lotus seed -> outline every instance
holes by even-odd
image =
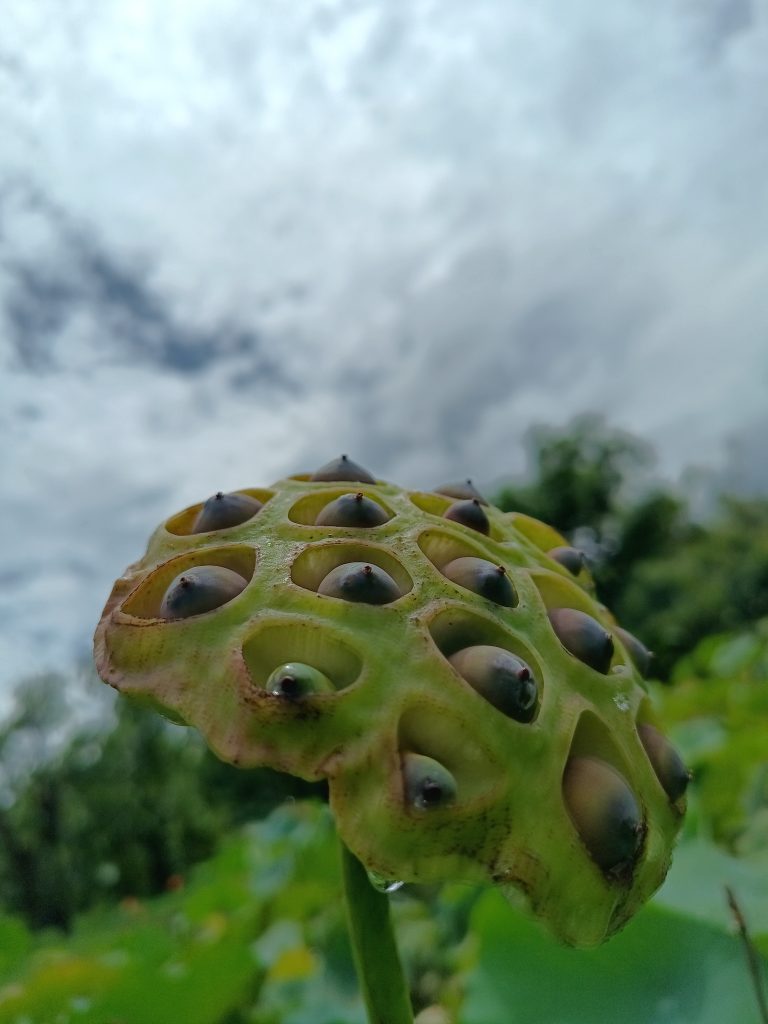
[[[581,611],[569,608],[554,608],[549,610],[549,619],[558,638],[569,653],[600,673],[607,674],[610,666],[614,648],[611,634],[592,617]]]
[[[228,602],[241,593],[248,583],[241,575],[230,569],[215,565],[204,565],[190,568],[176,576],[166,591],[161,604],[159,614],[162,619],[181,619],[208,612]]]

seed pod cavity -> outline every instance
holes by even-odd
[[[645,830],[638,802],[624,777],[607,762],[591,757],[571,757],[567,763],[563,778],[563,794],[566,807],[577,832],[592,858],[603,871],[620,875],[634,863],[641,847]]]
[[[490,524],[487,516],[479,500],[475,499],[461,500],[454,502],[444,513],[444,518],[478,532],[486,536],[490,534]]]
[[[256,514],[262,507],[262,503],[249,495],[237,492],[226,493],[222,492],[217,492],[204,503],[194,522],[191,533],[199,533],[228,528],[242,524]]]
[[[482,558],[469,556],[454,559],[442,567],[442,574],[456,584],[502,606],[511,607],[516,604],[516,594],[505,568]]]
[[[402,758],[403,789],[406,806],[418,812],[429,812],[448,807],[455,803],[457,795],[457,786],[455,778],[450,771],[437,761],[427,756],[407,751]]]
[[[322,526],[357,528],[371,528],[381,525],[389,520],[389,516],[379,504],[360,492],[343,495],[332,501],[319,512],[315,524]]]
[[[388,604],[398,599],[401,595],[400,589],[395,581],[387,572],[376,565],[363,562],[350,562],[338,566],[326,575],[318,586],[318,594],[352,602],[376,605]]]
[[[374,484],[376,480],[367,470],[350,459],[345,453],[321,467],[310,477],[310,481],[350,481]]]
[[[505,649],[487,645],[477,645],[462,649],[449,657],[449,663],[483,698],[508,717],[522,723],[530,723],[535,715],[538,697],[538,685],[529,665]]]
[[[314,667],[298,662],[292,662],[279,666],[273,670],[266,682],[265,688],[268,693],[293,701],[301,699],[315,694],[330,693],[335,692],[335,687],[329,678]]]
[[[549,557],[556,561],[574,576],[578,576],[584,565],[584,557],[583,552],[575,548],[568,546],[560,546],[550,549],[547,553]]]
[[[219,607],[236,597],[247,586],[247,581],[233,570],[221,566],[209,565],[189,568],[175,577],[166,591],[161,604],[159,614],[162,619],[181,619],[204,613]]]
[[[548,613],[550,621],[556,635],[568,652],[593,669],[607,675],[613,655],[614,647],[611,635],[599,622],[586,613],[570,608],[551,608]]]
[[[674,803],[684,795],[691,777],[680,756],[671,744],[659,731],[649,724],[639,724],[637,728],[639,736],[654,770],[670,801]]]

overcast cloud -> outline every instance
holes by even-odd
[[[482,483],[522,468],[525,429],[591,409],[656,443],[665,472],[728,460],[740,435],[735,483],[768,484],[763,447],[752,440],[768,406],[768,6],[764,0],[673,0],[663,4],[413,0],[186,0],[166,1],[5,0],[0,48],[0,407],[4,492],[0,510],[0,689],[33,669],[68,666],[85,652],[112,579],[140,553],[150,530],[169,513],[220,488],[262,485],[347,451],[382,476],[414,487],[472,473]]]

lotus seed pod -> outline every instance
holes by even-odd
[[[558,638],[563,645],[572,655],[602,674],[606,674],[610,667],[614,648],[611,634],[600,625],[595,619],[583,612],[570,608],[554,608],[549,610],[549,619]]]
[[[626,781],[618,771],[602,760],[590,757],[572,757],[566,766],[563,781],[563,794],[568,811],[579,835],[593,860],[604,871],[617,873],[632,865],[640,849],[644,833],[642,817],[637,801]]]
[[[420,812],[426,812],[449,807],[455,802],[457,793],[456,781],[451,773],[437,761],[427,756],[414,753],[405,753],[402,760],[404,798],[408,807]]]
[[[316,525],[355,528],[370,528],[378,526],[388,521],[389,517],[383,508],[377,503],[366,497],[361,491],[355,494],[345,494],[326,505],[317,516]]]
[[[464,679],[493,706],[509,717],[523,723],[531,722],[535,714],[538,692],[538,688],[530,667],[516,656],[501,648],[485,645],[477,645],[460,650],[449,658],[449,662]]]
[[[226,493],[218,492],[205,502],[197,516],[191,531],[193,533],[199,533],[223,529],[239,525],[247,521],[262,508],[262,503],[249,495],[237,492]]]
[[[497,604],[510,608],[515,604],[516,596],[505,567],[477,557],[466,556],[455,559],[443,566],[442,573],[449,580]]]
[[[340,565],[325,576],[318,587],[318,594],[342,599],[348,601],[377,605],[386,604],[396,600],[402,595],[394,579],[386,572],[378,566],[361,562],[353,562]]]
[[[583,567],[584,563],[584,553],[570,546],[559,546],[548,551],[548,555],[569,571],[572,575],[577,576]]]
[[[313,667],[302,663],[288,663],[278,667],[270,674],[265,687],[268,693],[291,700],[299,700],[307,696],[318,694],[335,692],[335,688],[329,678]]]
[[[444,518],[453,521],[485,535],[490,534],[490,526],[488,518],[478,499],[458,500],[445,511]]]
[[[676,802],[684,795],[691,777],[690,773],[677,752],[669,742],[659,731],[649,724],[638,724],[638,731],[639,736],[655,772],[663,788],[672,802]]]
[[[620,627],[615,627],[613,632],[619,639],[626,649],[639,673],[645,679],[648,675],[653,655],[640,640],[627,631]]]
[[[440,486],[433,489],[435,493],[464,500],[470,500],[475,499],[485,506],[489,503],[475,487],[471,479],[466,479],[465,481],[440,485]]]
[[[166,619],[179,619],[197,615],[213,610],[228,602],[241,593],[247,584],[246,580],[233,570],[218,565],[204,565],[190,568],[179,574],[172,582],[165,593],[160,608],[160,617]]]
[[[349,458],[345,453],[338,458],[333,460],[320,467],[311,477],[311,481],[340,481],[361,482],[374,485],[375,481],[369,472]]]
[[[373,876],[423,884],[484,881],[523,897],[560,940],[591,947],[619,930],[660,885],[667,871],[684,804],[669,797],[658,753],[637,728],[647,717],[648,695],[629,651],[618,673],[609,672],[611,641],[601,623],[611,621],[584,586],[586,571],[573,578],[546,554],[566,541],[539,521],[459,496],[451,517],[440,518],[454,497],[401,489],[339,459],[313,479],[294,475],[267,488],[247,488],[265,504],[234,531],[189,533],[190,509],[163,519],[142,555],[117,578],[94,637],[96,662],[102,678],[121,692],[201,731],[216,756],[244,768],[264,766],[328,784],[330,805],[342,840]],[[389,518],[377,529],[340,529],[317,518],[346,491],[380,505]],[[511,604],[477,586],[476,560],[491,566],[491,579],[507,581],[515,596]],[[468,533],[452,518],[457,509],[485,518]],[[590,777],[597,797],[585,808]],[[212,604],[194,603],[213,589]],[[359,486],[345,482],[348,476],[365,477]],[[198,582],[177,587],[181,576]]]

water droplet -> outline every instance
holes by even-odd
[[[401,881],[391,880],[384,877],[373,871],[369,870],[367,873],[371,885],[378,891],[382,893],[389,894],[393,893],[399,890],[405,883]]]
[[[613,697],[613,700],[617,708],[621,711],[626,711],[630,710],[631,705],[629,700],[625,694],[618,694]]]

